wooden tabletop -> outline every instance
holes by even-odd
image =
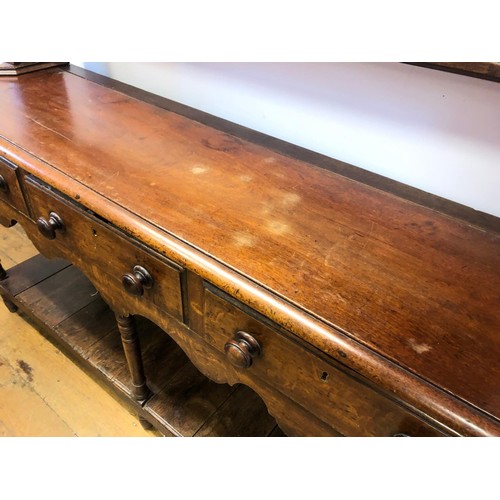
[[[321,168],[300,161],[152,105],[59,69],[0,80],[0,135],[105,198],[221,262],[311,314],[415,374],[494,416],[500,416],[500,237],[498,232],[488,231]]]

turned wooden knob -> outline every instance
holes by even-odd
[[[122,284],[126,292],[131,295],[138,296],[142,296],[145,288],[151,288],[153,285],[153,279],[150,273],[144,268],[142,266],[136,265],[131,273],[127,273],[122,276]]]
[[[54,212],[50,212],[48,220],[40,216],[37,220],[37,225],[38,229],[42,235],[46,238],[50,240],[55,239],[56,235],[56,231],[64,231],[64,224],[60,216]]]
[[[261,352],[260,346],[256,339],[246,332],[238,331],[235,335],[233,339],[227,342],[224,347],[227,358],[233,366],[240,368],[248,368],[252,365],[253,359],[259,356]]]
[[[7,193],[8,191],[8,186],[7,182],[3,176],[1,174],[0,176],[0,191]]]

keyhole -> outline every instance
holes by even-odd
[[[329,376],[327,372],[323,372],[321,376],[321,380],[324,381],[326,381],[328,377]]]
[[[92,229],[92,233],[95,238],[97,235],[97,231],[94,229]]]

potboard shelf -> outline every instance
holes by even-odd
[[[8,277],[0,282],[0,293],[12,309],[18,308],[19,312],[68,355],[129,407],[166,436],[279,436],[283,434],[259,397],[244,385],[232,386],[211,381],[198,371],[177,344],[164,332],[145,318],[137,317],[137,325],[141,341],[145,369],[152,395],[142,406],[131,397],[128,369],[114,315],[90,282],[76,267],[61,259],[50,260],[38,255],[8,270]]]

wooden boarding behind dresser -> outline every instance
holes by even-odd
[[[499,220],[333,160],[81,70],[56,68],[0,80],[0,217],[5,226],[19,221],[39,251],[50,258],[62,256],[86,275],[116,314],[131,377],[132,394],[143,405],[151,395],[144,373],[134,315],[146,316],[172,338],[201,372],[216,382],[246,385],[255,391],[288,436],[483,436],[500,435],[500,227]]]

